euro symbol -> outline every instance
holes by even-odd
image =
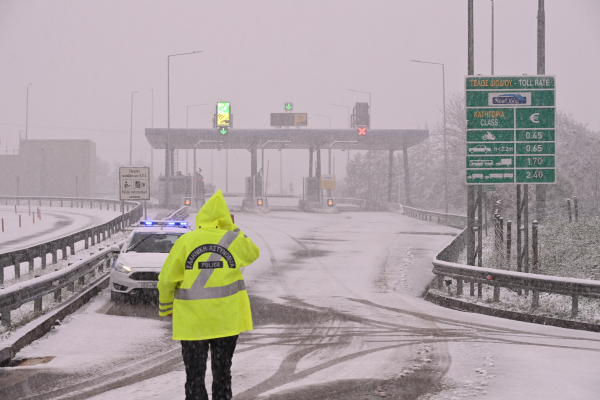
[[[539,113],[535,113],[530,116],[530,120],[534,123],[539,123],[538,117],[539,119]]]

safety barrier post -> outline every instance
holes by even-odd
[[[11,311],[9,310],[3,310],[0,315],[1,320],[1,324],[6,327],[10,327],[11,325]]]
[[[568,218],[570,224],[572,221],[571,204],[570,199],[567,199]]]
[[[532,273],[537,274],[539,273],[538,254],[538,223],[536,219],[532,223]],[[532,292],[532,308],[534,309],[539,307],[539,291],[534,289]]]
[[[34,271],[34,262],[35,258],[32,256],[29,261],[28,263],[29,271],[30,273]]]
[[[506,244],[506,260],[507,270],[511,270],[511,256],[512,236],[511,231],[512,225],[512,221],[508,220],[510,221],[507,221]]]
[[[578,222],[578,200],[576,196],[574,196],[574,206],[575,218],[575,222]]]
[[[20,269],[20,260],[16,258],[13,258],[14,273],[15,279],[21,278],[19,277],[21,276]]]
[[[34,299],[34,312],[42,312],[42,297],[38,297],[40,298]]]
[[[438,290],[442,290],[443,286],[444,276],[440,274],[437,275],[437,280]]]
[[[57,302],[61,302],[62,298],[62,288],[60,288],[55,291],[54,292],[54,301]]]
[[[578,313],[578,300],[579,296],[577,295],[573,295],[572,298],[572,306],[571,317],[573,318],[577,317]]]

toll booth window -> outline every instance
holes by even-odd
[[[127,252],[146,253],[169,253],[173,245],[182,234],[178,234],[170,233],[166,234],[162,233],[161,234],[149,233],[135,233],[128,245]]]

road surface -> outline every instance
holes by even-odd
[[[456,399],[484,394],[489,399],[596,399],[600,390],[600,335],[493,318],[438,307],[419,298],[432,276],[431,258],[459,231],[392,213],[378,212],[323,215],[294,212],[279,212],[266,215],[236,214],[237,225],[261,248],[261,258],[243,271],[252,303],[255,330],[241,334],[232,367],[234,399],[402,399]],[[154,304],[114,304],[106,291],[44,337],[16,355],[34,365],[0,369],[0,398],[59,399],[183,399],[185,378],[179,342],[170,341],[170,320],[157,318]],[[208,389],[212,375],[207,371]]]

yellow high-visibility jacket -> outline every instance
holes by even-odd
[[[240,267],[244,267],[255,261],[259,256],[259,249],[233,222],[221,191],[219,190],[205,204],[196,215],[196,229],[181,236],[174,244],[159,276],[159,316],[173,315],[173,340],[203,340],[237,335],[241,332],[253,329],[250,304]]]

